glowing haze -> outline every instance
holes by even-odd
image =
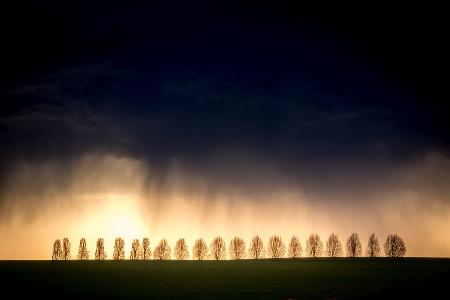
[[[184,237],[190,245],[201,236],[209,242],[217,235],[221,235],[228,241],[235,235],[243,236],[248,244],[254,234],[260,234],[266,242],[271,234],[280,234],[287,241],[293,235],[298,235],[303,244],[308,234],[318,232],[324,241],[331,232],[336,232],[343,241],[353,232],[358,232],[364,245],[370,233],[375,232],[381,241],[389,232],[396,232],[405,238],[410,256],[448,256],[450,252],[450,239],[446,233],[450,223],[450,208],[438,197],[448,197],[449,189],[436,193],[427,189],[430,183],[423,180],[434,180],[439,176],[449,175],[438,171],[447,171],[450,164],[449,160],[439,155],[431,155],[390,177],[390,179],[409,184],[402,188],[394,188],[368,192],[365,199],[339,199],[342,201],[322,201],[306,195],[281,179],[278,183],[271,178],[272,184],[256,190],[245,190],[229,187],[223,190],[212,182],[195,177],[174,162],[163,178],[156,177],[144,162],[124,157],[94,154],[81,157],[68,171],[57,162],[34,165],[19,165],[11,174],[10,184],[2,196],[7,199],[3,204],[0,231],[3,242],[8,246],[0,249],[0,259],[49,259],[53,240],[68,236],[72,243],[72,256],[76,255],[79,239],[85,236],[92,257],[94,253],[96,238],[105,237],[105,245],[110,258],[115,237],[120,236],[125,237],[127,256],[134,238],[149,237],[154,247],[161,238],[167,238],[173,247],[177,238]],[[39,185],[39,192],[33,189],[33,185]]]

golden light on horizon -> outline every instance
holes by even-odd
[[[166,238],[172,248],[179,238],[185,238],[190,251],[195,239],[202,238],[209,244],[217,236],[222,236],[227,244],[237,234],[248,244],[254,235],[259,234],[266,243],[271,235],[280,234],[286,244],[293,234],[298,236],[304,249],[306,239],[310,233],[318,233],[323,241],[334,231],[343,242],[353,232],[358,232],[364,247],[370,233],[375,232],[381,243],[388,233],[395,232],[404,238],[408,248],[407,256],[450,256],[450,238],[445,234],[450,225],[450,210],[444,206],[422,208],[419,195],[410,191],[392,191],[379,193],[383,198],[367,199],[363,202],[327,202],[315,201],[299,191],[274,190],[256,198],[253,194],[230,189],[225,192],[210,194],[202,181],[187,182],[190,178],[175,170],[170,175],[165,186],[157,188],[139,161],[130,158],[102,157],[88,157],[81,160],[74,172],[70,189],[56,192],[52,189],[32,197],[42,197],[33,201],[20,199],[20,190],[11,194],[17,198],[7,217],[0,220],[0,232],[3,242],[11,241],[8,246],[0,249],[0,259],[50,259],[53,240],[68,237],[72,244],[72,258],[76,257],[80,238],[85,237],[91,260],[94,256],[96,239],[104,237],[107,256],[111,258],[115,237],[125,238],[125,257],[129,257],[132,240],[149,237],[152,250],[162,238]],[[22,189],[21,181],[17,180],[17,190]],[[41,171],[31,170],[32,177]]]
[[[81,227],[87,236],[93,236],[98,235],[100,231],[108,236],[122,237],[126,240],[132,240],[132,239],[143,235],[145,231],[145,226],[139,205],[139,201],[135,195],[125,194],[108,194],[104,195],[92,195],[88,197],[94,204],[89,211]]]

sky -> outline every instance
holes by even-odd
[[[197,237],[209,241],[219,234],[227,240],[238,234],[248,242],[255,233],[266,239],[277,233],[287,242],[293,234],[299,236],[303,247],[310,233],[319,233],[323,241],[334,231],[344,243],[350,234],[357,231],[365,248],[369,234],[374,232],[382,243],[388,233],[398,233],[405,241],[409,256],[450,256],[450,129],[446,103],[450,96],[442,73],[448,70],[448,47],[445,42],[446,19],[441,10],[421,6],[357,8],[333,7],[318,10],[287,2],[229,3],[135,2],[33,1],[6,6],[0,19],[2,42],[0,94],[0,238],[9,245],[0,249],[0,259],[50,259],[53,240],[69,236],[75,257],[79,239],[85,236],[92,256],[96,239],[104,236],[107,252],[111,253],[115,236],[124,236],[128,255],[132,239],[149,236],[153,248],[161,238],[167,238],[172,245],[183,236],[191,246]]]

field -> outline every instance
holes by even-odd
[[[450,280],[450,259],[437,259],[415,258],[391,259],[382,258],[374,259],[363,258],[357,259],[342,258],[338,259],[323,258],[313,259],[302,258],[294,260],[286,259],[281,260],[203,261],[88,261],[84,262],[76,261],[59,262],[45,261],[0,261],[0,268],[2,292],[19,296],[44,296],[44,298],[83,298],[87,299],[98,298],[207,298],[211,299],[224,298],[228,299],[245,298],[285,299],[386,298],[428,298],[441,292],[446,294]]]

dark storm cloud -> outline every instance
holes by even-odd
[[[401,72],[405,65],[400,54],[390,56],[385,49],[398,48],[419,53],[424,49],[407,48],[414,40],[402,35],[402,43],[395,43],[394,38],[403,25],[389,16],[376,33],[371,22],[379,20],[373,16],[322,16],[302,15],[296,5],[242,5],[216,8],[197,5],[185,5],[175,10],[162,4],[133,5],[125,6],[112,4],[107,8],[95,3],[88,6],[78,3],[70,5],[46,1],[30,4],[16,28],[17,36],[11,28],[6,35],[8,59],[1,58],[10,77],[2,83],[1,96],[0,132],[1,144],[2,178],[6,177],[17,161],[31,163],[57,160],[65,164],[91,152],[136,158],[163,172],[175,159],[191,172],[214,183],[247,186],[272,180],[255,176],[256,172],[276,174],[276,183],[285,182],[307,189],[325,191],[348,186],[365,187],[378,184],[392,170],[415,161],[431,150],[448,154],[448,124],[440,97],[426,97],[416,90],[431,86],[422,57],[417,62],[422,69],[412,73]],[[21,9],[12,7],[10,17],[2,20],[8,24]],[[407,16],[399,16],[400,20],[411,21]]]

